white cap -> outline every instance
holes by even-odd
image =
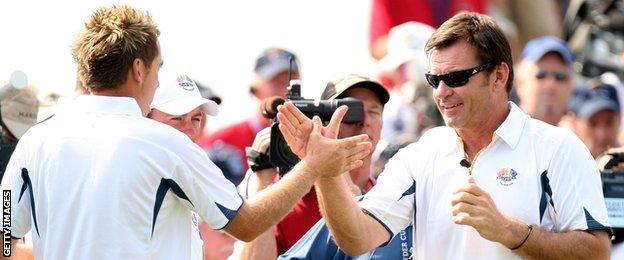
[[[198,88],[194,81],[188,76],[184,74],[175,74],[159,73],[160,86],[156,90],[155,95],[150,107],[171,115],[179,116],[188,113],[201,105],[203,109],[208,115],[215,116],[218,114],[218,105],[213,101],[202,97]]]
[[[425,46],[430,37],[435,31],[434,27],[418,22],[406,22],[406,23],[393,27],[388,34],[387,53],[379,62],[379,66],[381,70],[394,70],[404,63],[414,60],[424,65],[427,62],[425,50]]]

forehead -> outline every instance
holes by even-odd
[[[475,48],[465,40],[460,40],[447,47],[433,49],[429,56],[430,71],[435,74],[443,74],[449,72],[466,69],[467,68],[477,66],[478,61],[477,61]]]
[[[565,62],[560,54],[555,52],[549,52],[540,58],[535,64],[539,67],[557,67],[563,69],[571,69]]]
[[[367,88],[363,87],[357,87],[349,89],[342,94],[341,97],[351,97],[356,98],[361,100],[366,104],[373,105],[382,106],[381,103],[380,99],[376,94],[375,92]]]

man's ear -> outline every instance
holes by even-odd
[[[495,79],[494,78],[495,87],[498,88],[503,89],[503,91],[506,91],[506,86],[509,79],[509,75],[510,69],[508,65],[504,62],[502,62],[496,66],[493,75],[494,73]]]
[[[142,83],[146,73],[147,73],[147,69],[144,62],[139,58],[135,58],[132,63],[129,73],[129,78],[126,80],[132,80],[140,85]]]

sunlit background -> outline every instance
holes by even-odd
[[[290,49],[298,55],[302,65],[303,95],[307,98],[318,98],[327,80],[337,73],[356,72],[367,74],[374,72],[374,63],[368,52],[368,25],[370,1],[352,0],[330,1],[273,0],[251,1],[234,0],[222,1],[27,1],[0,1],[0,82],[7,82],[13,70],[23,70],[27,75],[30,83],[38,88],[41,96],[53,91],[63,95],[70,95],[76,82],[75,65],[70,54],[70,47],[74,37],[80,30],[92,11],[101,6],[128,4],[151,13],[161,32],[160,42],[165,63],[163,69],[188,73],[216,90],[223,98],[220,115],[210,121],[210,128],[214,129],[234,121],[242,120],[257,107],[248,92],[254,60],[263,49],[274,45]]]

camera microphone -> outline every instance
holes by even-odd
[[[460,164],[462,167],[469,168],[471,167],[471,163],[467,160],[466,159],[462,159],[460,162]]]
[[[281,97],[277,96],[273,96],[273,97],[266,98],[266,99],[262,101],[261,106],[262,113],[264,117],[268,119],[272,119],[275,118],[278,112],[277,109],[278,106],[284,104],[285,100]]]

